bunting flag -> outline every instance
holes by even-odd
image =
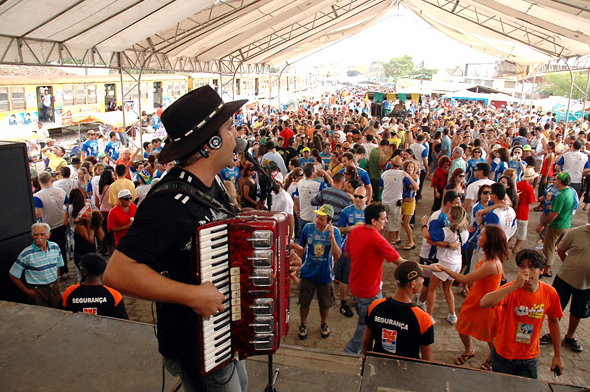
[[[411,96],[411,98],[413,102],[418,103],[420,99],[420,94],[416,93],[412,93]]]
[[[395,101],[396,99],[396,94],[394,93],[387,93],[387,100],[391,101]]]
[[[383,93],[379,92],[376,92],[374,98],[374,102],[383,102]]]
[[[401,103],[405,103],[406,101],[406,93],[400,93],[398,94],[399,100]]]
[[[364,99],[365,101],[369,101],[369,98],[368,94],[366,94]]]

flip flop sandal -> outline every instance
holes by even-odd
[[[463,365],[470,359],[475,356],[475,352],[474,352],[470,354],[463,354],[458,357],[455,362],[456,365]]]
[[[485,363],[481,365],[480,369],[483,370],[488,371],[492,371],[492,369],[491,358],[488,358]]]

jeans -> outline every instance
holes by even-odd
[[[245,361],[231,362],[222,368],[206,376],[202,376],[196,366],[185,362],[179,359],[174,359],[167,357],[163,357],[163,362],[166,369],[174,376],[180,376],[184,392],[191,392],[203,391],[214,392],[244,392],[247,390],[248,378],[245,365]]]
[[[359,298],[355,297],[355,306],[358,316],[358,320],[356,330],[351,340],[349,341],[344,350],[345,353],[349,353],[360,354],[362,349],[362,343],[365,331],[366,325],[365,319],[367,315],[369,307],[375,300],[383,298],[381,290],[375,297],[371,298]]]
[[[536,379],[538,378],[538,359],[536,358],[525,360],[512,360],[506,359],[498,355],[494,348],[492,351],[492,367],[494,372],[506,374],[514,375]]]

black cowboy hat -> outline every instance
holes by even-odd
[[[207,85],[191,91],[178,99],[162,113],[161,120],[166,130],[168,137],[159,157],[159,162],[164,163],[184,157],[194,152],[216,134],[220,127],[248,100],[241,100],[224,103],[216,91]]]

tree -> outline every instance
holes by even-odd
[[[408,55],[405,55],[402,57],[391,58],[388,63],[384,63],[383,66],[386,76],[390,77],[394,77],[407,76],[412,74],[414,70],[414,65],[412,57]]]
[[[571,78],[569,72],[564,72],[560,73],[551,73],[547,75],[544,81],[539,83],[539,91],[541,95],[569,97],[571,82]],[[586,70],[581,72],[574,72],[574,81],[575,85],[582,89],[585,89],[587,81],[587,74]],[[577,99],[583,99],[584,93],[574,86],[572,94],[572,98]]]
[[[359,70],[355,69],[351,70],[348,70],[346,73],[348,77],[353,77],[358,76],[362,73]]]

